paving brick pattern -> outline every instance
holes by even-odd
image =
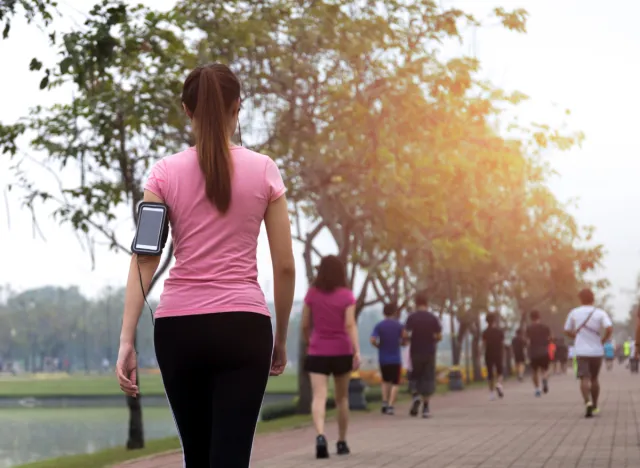
[[[314,434],[312,428],[306,428],[258,436],[255,443],[252,468],[336,467],[451,468],[561,468],[640,467],[640,374],[631,374],[621,366],[610,372],[602,371],[601,414],[590,420],[584,419],[577,381],[569,375],[552,377],[550,394],[535,399],[530,382],[506,384],[506,398],[498,401],[488,401],[486,390],[473,390],[436,397],[432,403],[433,418],[426,420],[409,418],[405,407],[398,408],[394,417],[371,413],[353,418],[349,441],[353,453],[346,457],[333,456],[328,460],[314,460]],[[117,468],[181,468],[182,456],[174,453],[122,465]],[[333,450],[336,436],[335,422],[329,422],[327,432]]]

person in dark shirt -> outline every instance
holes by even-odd
[[[501,399],[504,395],[502,384],[503,371],[504,332],[499,328],[497,315],[493,313],[489,313],[486,317],[487,327],[482,334],[482,339],[485,356],[485,361],[490,392],[490,399],[495,399],[495,391]]]
[[[409,316],[405,325],[410,341],[410,355],[412,366],[412,376],[413,400],[410,412],[411,416],[417,416],[422,403],[422,418],[428,418],[430,414],[429,399],[435,390],[436,353],[438,341],[442,338],[442,328],[440,322],[436,316],[428,311],[428,299],[426,293],[417,293],[415,299],[416,311]]]
[[[397,308],[395,304],[386,304],[383,309],[384,319],[375,326],[371,336],[371,342],[378,350],[379,363],[382,380],[382,414],[394,415],[394,403],[397,397],[398,387],[400,380],[402,368],[401,347],[405,344],[405,333],[403,325],[398,320]]]
[[[517,377],[520,382],[524,381],[523,380],[525,368],[525,353],[526,341],[524,337],[524,333],[523,329],[519,329],[516,332],[516,336],[512,340],[511,345],[516,366]]]
[[[548,346],[551,339],[551,329],[546,325],[541,323],[539,311],[534,310],[530,312],[531,323],[527,329],[527,339],[529,346],[529,355],[532,372],[532,376],[535,389],[535,394],[537,397],[541,396],[540,381],[542,381],[542,391],[547,394],[549,390],[548,381],[548,374],[550,361],[549,350]]]

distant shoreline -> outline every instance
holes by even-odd
[[[124,395],[40,395],[36,396],[24,395],[13,395],[11,396],[0,396],[0,409],[24,408],[107,408],[122,407],[126,401]],[[168,407],[166,397],[163,392],[162,394],[141,395],[143,407]],[[271,404],[283,401],[290,401],[297,395],[288,393],[270,394],[265,394],[264,404]]]

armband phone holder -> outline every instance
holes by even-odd
[[[168,208],[166,204],[153,202],[141,202],[138,207],[136,232],[131,247],[132,252],[139,255],[158,256],[162,254],[168,238],[169,228],[169,223]]]

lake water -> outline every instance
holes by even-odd
[[[104,448],[124,445],[127,437],[128,425],[128,408],[120,408],[20,409],[12,409],[0,410],[0,468],[8,468],[34,461],[66,455],[82,453],[91,453]],[[167,408],[143,408],[145,437],[149,439],[169,437],[177,434],[171,413]]]
[[[128,432],[128,410],[124,405],[119,408],[21,408],[0,409],[0,468],[9,468],[30,462],[66,455],[95,452],[108,447],[124,446]],[[177,435],[173,419],[168,406],[143,408],[145,438],[149,440]],[[266,395],[265,404],[291,397],[277,395]]]

